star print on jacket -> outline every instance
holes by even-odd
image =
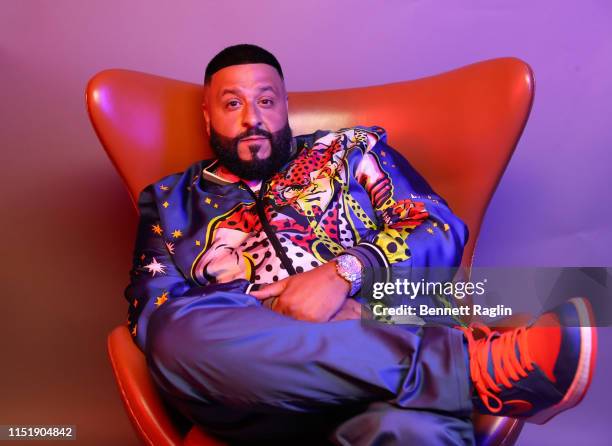
[[[159,263],[154,256],[151,263],[147,265],[144,266],[145,269],[153,275],[151,276],[155,276],[156,273],[164,274],[167,268],[163,263]]]

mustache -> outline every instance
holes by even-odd
[[[272,133],[257,127],[252,127],[240,134],[233,139],[236,141],[238,141],[244,138],[252,136],[262,136],[267,138],[271,140],[273,137]]]

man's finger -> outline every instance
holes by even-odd
[[[258,290],[249,292],[251,293],[249,294],[258,299],[266,299],[271,297],[275,297],[281,294],[287,283],[283,281],[273,283],[264,286]]]

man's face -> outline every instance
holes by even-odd
[[[210,137],[210,144],[222,164],[228,169],[240,177],[246,179],[263,179],[269,177],[289,160],[291,145],[291,133],[288,123],[287,96],[283,81],[278,73],[272,66],[265,64],[246,64],[227,67],[220,70],[213,75],[205,93],[204,116]]]

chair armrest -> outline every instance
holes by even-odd
[[[133,425],[138,435],[145,444],[153,446],[178,446],[183,443],[182,436],[170,419],[149,373],[144,355],[132,340],[128,328],[123,325],[115,328],[109,335],[107,341],[108,352],[114,374],[124,406]]]

